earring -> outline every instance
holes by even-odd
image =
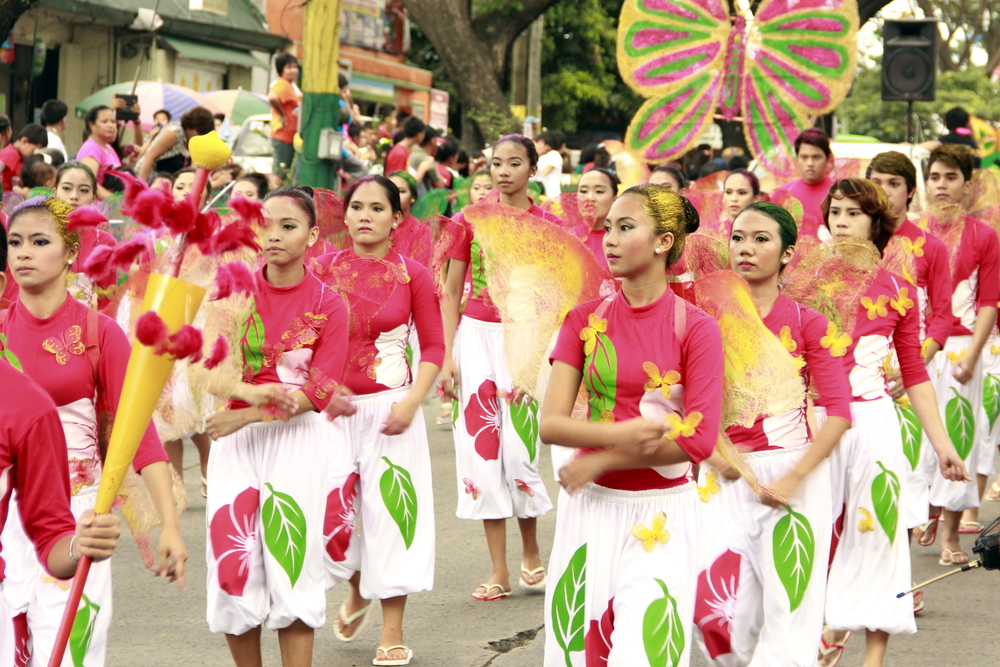
[[[653,251],[658,255],[662,253],[662,249],[658,248]]]
[[[309,242],[308,245],[308,247],[312,248],[314,244],[313,242]]]

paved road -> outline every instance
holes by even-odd
[[[504,600],[487,604],[471,599],[470,592],[489,575],[487,551],[480,524],[456,519],[453,447],[450,432],[433,426],[436,407],[429,402],[424,409],[430,428],[437,528],[436,588],[433,592],[411,597],[406,611],[406,641],[415,652],[414,665],[443,667],[539,667],[542,662],[543,595],[517,593]],[[184,592],[153,578],[143,569],[132,539],[124,539],[114,562],[115,607],[107,667],[232,666],[223,636],[209,634],[205,620],[205,517],[196,468],[191,467],[186,476],[190,506],[182,518],[182,531],[192,556],[188,566],[188,585]],[[891,641],[886,667],[983,665],[997,663],[1000,641],[996,628],[1000,619],[1000,572],[972,571],[927,589],[927,609],[918,619],[919,633]],[[338,642],[329,626],[346,592],[339,587],[328,593],[328,627],[317,631],[314,662],[318,667],[370,666],[379,637],[380,615],[352,645]],[[924,579],[946,571],[937,564],[937,550],[915,547],[914,578]],[[555,511],[539,520],[539,538],[546,561],[554,533]],[[268,667],[280,665],[276,633],[264,633],[264,662]],[[519,562],[516,522],[509,522],[508,565],[515,571]],[[849,645],[843,667],[861,666],[864,642],[856,638]],[[541,467],[553,499],[557,495],[547,451]],[[986,503],[982,519],[993,519],[1000,511],[1000,503]],[[191,444],[186,445],[185,464],[194,465],[198,458]],[[972,535],[962,545],[971,550]],[[697,655],[691,664],[705,665]]]

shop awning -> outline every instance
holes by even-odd
[[[182,57],[194,60],[199,60],[246,67],[259,67],[267,69],[269,65],[243,50],[188,40],[172,36],[163,35],[163,40]]]
[[[376,77],[369,75],[362,76],[355,73],[352,74],[349,86],[353,96],[360,100],[382,103],[395,104],[395,88],[393,84],[385,81],[380,77]]]

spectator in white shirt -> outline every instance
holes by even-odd
[[[533,179],[541,184],[546,198],[558,197],[561,191],[560,182],[563,164],[563,158],[559,151],[563,141],[561,132],[548,130],[539,135],[535,141],[535,145],[539,156],[536,175]]]
[[[47,148],[57,150],[63,155],[63,161],[67,160],[67,153],[61,137],[67,125],[68,106],[60,100],[47,100],[41,108],[41,124],[45,127],[48,137]]]

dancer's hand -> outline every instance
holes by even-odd
[[[444,396],[454,400],[459,400],[458,393],[459,378],[458,369],[453,359],[449,357],[443,361],[438,377],[438,383],[441,387]]]
[[[939,464],[941,472],[946,480],[958,482],[971,482],[971,479],[967,471],[965,463],[959,456],[956,451],[953,450],[943,455],[939,455]]]
[[[620,436],[616,439],[619,447],[634,453],[646,455],[655,452],[658,447],[663,444],[668,431],[667,424],[638,417],[617,424]]]
[[[413,403],[407,400],[398,403],[394,403],[391,408],[389,416],[383,422],[383,427],[380,432],[385,435],[391,436],[401,434],[407,430],[412,422],[415,412],[419,407],[419,403]]]
[[[898,368],[894,368],[891,374],[887,376],[887,384],[889,393],[894,400],[897,400],[906,394],[902,379],[900,370]]]
[[[298,403],[287,387],[280,383],[252,384],[240,382],[232,392],[232,398],[254,406],[261,406],[273,402],[276,409],[292,412],[297,411]]]
[[[225,436],[232,434],[249,423],[245,417],[244,410],[226,410],[209,416],[205,423],[207,427],[205,431],[213,440],[217,440]]]
[[[767,485],[767,489],[773,494],[773,497],[763,493],[758,495],[758,500],[764,504],[774,507],[778,507],[788,503],[789,499],[794,496],[802,480],[802,478],[794,470],[781,478]]]
[[[525,390],[514,386],[513,392],[509,393],[504,396],[508,405],[519,405],[523,403],[530,403],[533,399]]]
[[[604,472],[599,453],[576,457],[559,470],[560,483],[570,494],[580,489]]]
[[[158,544],[159,562],[154,568],[156,576],[169,578],[170,583],[177,580],[180,590],[184,589],[184,575],[185,563],[189,556],[179,530],[178,526],[162,527]]]
[[[357,408],[351,400],[354,394],[350,389],[345,386],[340,386],[324,410],[323,413],[327,420],[332,421],[341,416],[349,416],[353,415],[357,412]]]
[[[120,533],[120,520],[118,516],[112,513],[99,515],[89,508],[83,512],[76,525],[76,539],[74,546],[77,556],[86,555],[96,562],[109,558],[115,549]]]
[[[974,369],[978,359],[974,358],[970,354],[966,354],[960,359],[955,364],[952,369],[952,376],[961,384],[967,384],[973,376]]]

